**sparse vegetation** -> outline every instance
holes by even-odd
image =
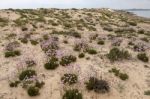
[[[116,61],[120,60],[127,59],[131,56],[130,55],[128,51],[121,50],[117,48],[112,48],[109,53],[110,54],[107,54],[108,59],[113,62]]]
[[[86,88],[89,90],[93,90],[98,93],[106,93],[110,91],[110,87],[107,81],[103,80],[98,80],[97,78],[91,77],[90,77],[89,81],[84,84],[86,84]]]
[[[69,84],[70,85],[75,84],[78,80],[77,75],[73,74],[65,74],[63,75],[65,76],[61,77],[61,81],[65,84]]]
[[[19,80],[22,80],[32,78],[32,77],[37,75],[35,71],[33,70],[25,70],[21,72],[19,76]]]
[[[50,62],[48,62],[44,65],[45,69],[50,70],[54,70],[55,69],[59,66],[58,59],[56,57],[52,57],[49,61]]]
[[[114,75],[118,77],[122,80],[126,80],[130,77],[125,73],[120,73],[120,70],[119,70],[115,68],[111,68],[113,69],[109,70],[110,73],[114,73]]]
[[[79,89],[73,89],[71,90],[67,90],[63,96],[63,99],[83,99],[82,96],[82,94],[77,90]]]
[[[39,88],[37,87],[32,86],[30,87],[29,87],[28,91],[28,95],[31,96],[35,96],[39,95]]]
[[[92,55],[97,54],[97,51],[94,49],[88,49],[87,52]]]
[[[80,58],[84,58],[85,56],[85,54],[84,53],[80,53],[78,57]]]
[[[11,57],[20,56],[21,54],[19,50],[14,50],[16,51],[7,51],[5,52],[5,56],[6,58]]]
[[[70,56],[63,56],[61,59],[60,63],[63,67],[64,66],[71,64],[69,63],[76,62],[76,57],[72,55],[68,55]]]
[[[137,56],[138,59],[144,62],[148,62],[149,60],[149,59],[146,54],[147,53],[139,53]]]

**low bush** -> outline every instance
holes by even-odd
[[[140,39],[145,42],[149,42],[149,39],[147,37],[144,37]]]
[[[88,82],[84,83],[86,84],[86,88],[89,90],[93,90],[98,93],[106,93],[110,91],[110,88],[108,82],[104,80],[98,80],[97,78],[91,77]]]
[[[63,56],[61,59],[60,64],[63,66],[68,65],[73,62],[76,62],[76,57],[72,55],[68,55],[70,56]]]
[[[23,70],[19,76],[19,80],[22,80],[32,78],[32,77],[37,75],[35,71],[33,70],[24,70],[24,72]]]
[[[130,77],[128,75],[124,73],[120,73],[119,76],[120,79],[122,80],[126,80]]]
[[[109,32],[113,31],[113,28],[109,26],[105,26],[104,28],[103,26],[103,30],[109,31]]]
[[[28,43],[28,39],[26,38],[21,38],[19,39],[22,43],[27,44]]]
[[[11,57],[20,56],[21,55],[20,51],[16,50],[14,51],[9,51],[5,52],[5,57],[8,58],[6,57]]]
[[[12,82],[8,85],[11,87],[17,87],[20,82],[21,81],[14,81],[16,82]]]
[[[128,23],[133,26],[137,26],[137,23],[133,21],[129,21]]]
[[[147,53],[139,53],[137,56],[138,59],[144,62],[148,62],[149,60],[149,59],[146,54]]]
[[[29,96],[35,96],[39,95],[39,88],[37,87],[32,86],[28,88],[28,92],[27,90]]]
[[[85,56],[85,54],[84,53],[80,53],[78,57],[80,58],[84,58]]]
[[[107,54],[108,59],[113,62],[116,61],[120,60],[127,59],[131,56],[130,55],[128,51],[120,50],[118,48],[114,48],[110,50],[109,54]]]
[[[31,44],[33,45],[37,45],[38,43],[38,41],[34,40],[30,40]]]
[[[149,95],[150,97],[150,90],[146,90],[148,91],[144,91],[144,95]]]
[[[97,44],[102,45],[106,44],[105,43],[103,40],[99,40],[97,43]]]
[[[43,82],[36,81],[35,86],[35,87],[42,88],[45,83],[42,81]]]
[[[86,51],[90,54],[97,54],[97,51],[94,49],[89,49]]]
[[[82,94],[77,90],[79,89],[74,89],[70,90],[67,90],[63,96],[63,99],[82,99]]]
[[[114,75],[118,77],[122,80],[126,80],[130,77],[125,73],[120,73],[120,70],[119,70],[115,68],[111,68],[113,69],[109,70],[110,73],[114,73]]]
[[[49,62],[48,62],[44,65],[45,69],[49,70],[53,70],[57,68],[59,66],[58,59],[56,57],[52,57]]]
[[[76,83],[78,79],[77,76],[78,75],[72,74],[65,74],[63,75],[65,76],[61,77],[61,81],[65,84],[67,84],[71,85]]]

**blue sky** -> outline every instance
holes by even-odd
[[[13,8],[103,8],[101,7],[110,8],[119,9],[136,8],[150,8],[150,0],[1,0],[0,5],[0,9]]]

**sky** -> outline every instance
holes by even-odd
[[[0,5],[0,9],[17,8],[22,8],[20,9],[25,8],[23,9],[28,8],[107,8],[120,9],[124,9],[139,8],[143,8],[150,9],[150,0],[1,0]]]

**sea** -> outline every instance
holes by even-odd
[[[138,16],[149,18],[150,18],[150,10],[136,10],[134,11],[129,11],[127,12],[131,12],[137,15]]]

